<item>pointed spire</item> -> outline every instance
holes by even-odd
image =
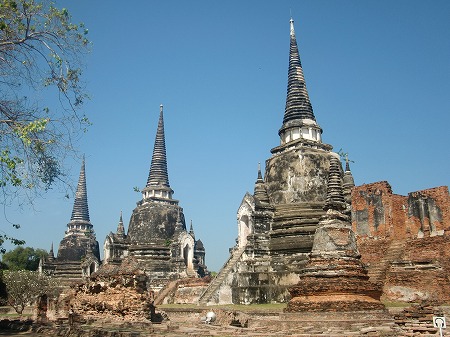
[[[308,119],[315,120],[311,103],[309,97],[298,50],[294,27],[294,22],[292,18],[290,20],[290,44],[289,63],[288,82],[286,104],[283,124],[296,119]]]
[[[348,154],[346,154],[345,157],[346,162],[346,166],[345,171],[347,171],[345,172],[350,171],[349,161],[348,156]]]
[[[257,181],[255,182],[254,193],[254,197],[260,202],[264,203],[268,203],[270,202],[263,178],[262,179],[261,168],[260,163],[258,163],[258,170]]]
[[[347,203],[351,204],[351,193],[352,189],[355,185],[353,176],[351,172],[349,163],[348,154],[346,154],[346,166],[343,178],[343,190],[344,196],[347,202]]]
[[[261,169],[261,165],[259,161],[258,164],[258,173],[257,180],[258,182],[263,180],[262,178]]]
[[[93,232],[93,227],[90,221],[88,205],[87,194],[86,182],[85,167],[85,159],[83,155],[83,158],[79,179],[75,196],[74,204],[70,222],[67,225],[68,229],[66,232],[66,236],[74,234],[84,236],[88,234],[90,236],[95,236]],[[58,254],[59,257],[59,251]]]
[[[125,231],[123,223],[122,210],[120,213],[120,217],[117,229],[117,235],[122,236],[126,235],[125,234]]]
[[[142,195],[144,202],[149,201],[146,199],[157,199],[159,200],[164,199],[173,203],[177,203],[178,201],[172,199],[173,191],[170,187],[169,183],[167,165],[165,141],[163,111],[163,105],[160,105],[160,113],[153,152],[150,170],[146,186],[142,191]]]
[[[71,217],[71,221],[80,221],[90,223],[87,195],[86,181],[85,170],[85,159],[83,155],[83,159],[80,172],[74,204],[72,213]]]
[[[344,174],[343,183],[344,189],[347,188],[353,188],[355,185],[353,176],[351,172],[349,163],[348,154],[346,154],[346,166]]]
[[[332,209],[340,212],[345,209],[345,202],[343,194],[342,179],[341,175],[340,162],[334,155],[330,159],[330,165],[328,181],[327,188],[327,195],[324,209],[328,210]]]
[[[195,234],[194,232],[192,220],[190,222],[190,228],[189,233],[195,240]]]
[[[50,261],[53,261],[54,259],[54,254],[53,243],[52,241],[51,246],[48,256],[48,260]]]
[[[282,145],[298,140],[304,140],[300,143],[311,141],[321,143],[321,138],[322,130],[316,121],[308,93],[299,54],[295,33],[293,20],[291,17],[290,22],[290,44],[289,61],[288,78],[286,102],[283,124],[278,133],[279,134]]]
[[[160,113],[156,136],[154,146],[151,165],[149,175],[147,182],[147,186],[160,185],[170,187],[168,177],[166,153],[165,141],[164,128],[163,109],[163,105],[161,103],[160,108]]]

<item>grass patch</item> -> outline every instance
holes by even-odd
[[[383,300],[383,304],[388,308],[401,307],[409,307],[417,303],[398,302],[384,301]]]

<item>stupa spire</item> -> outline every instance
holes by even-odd
[[[194,239],[195,237],[195,232],[194,234],[193,223],[191,219],[190,224],[190,228],[189,233]]]
[[[284,123],[294,119],[308,119],[315,120],[315,117],[313,113],[313,109],[310,101],[307,89],[299,54],[295,33],[293,20],[291,17],[290,22],[290,46],[289,61],[288,82],[286,104],[283,122]]]
[[[53,243],[52,241],[51,246],[48,256],[48,260],[50,261],[53,261],[54,259],[54,254]]]
[[[85,158],[83,157],[79,178],[76,191],[74,204],[72,213],[71,217],[71,221],[80,221],[90,223],[87,195],[86,181],[85,168]]]
[[[123,223],[122,210],[120,213],[120,217],[117,229],[117,235],[124,236],[125,234],[125,229]]]
[[[263,180],[262,177],[261,169],[261,165],[258,161],[258,170],[257,181],[259,182]]]
[[[93,236],[93,227],[90,221],[88,205],[87,192],[86,182],[85,165],[85,159],[83,155],[83,159],[76,191],[73,209],[70,221],[67,225],[68,229],[65,236],[73,234],[84,236],[88,233]]]
[[[290,45],[289,60],[287,94],[283,124],[279,132],[282,145],[298,139],[304,139],[321,142],[321,136],[322,130],[316,122],[306,85],[296,39],[293,19],[291,17],[290,22]]]
[[[348,154],[345,155],[346,166],[345,171],[350,171],[350,167],[349,163]]]
[[[156,136],[154,146],[151,165],[149,175],[147,182],[147,186],[154,185],[161,185],[165,186],[170,187],[168,177],[165,140],[164,129],[163,106],[161,103],[160,108],[160,113]]]
[[[345,158],[346,162],[345,173],[344,171],[343,182],[343,187],[344,199],[345,197],[347,203],[351,205],[351,191],[352,189],[355,185],[354,179],[351,171],[349,163],[348,154],[346,154]]]
[[[146,186],[142,191],[143,199],[151,198],[164,199],[172,199],[173,190],[170,187],[168,176],[165,140],[164,127],[163,106],[161,103],[160,108],[160,113],[154,146],[151,164]]]
[[[255,183],[254,192],[254,196],[259,202],[266,203],[270,203],[269,199],[265,185],[262,176],[260,163],[258,163],[258,172],[257,179]]]

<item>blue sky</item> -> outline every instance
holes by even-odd
[[[392,1],[185,1],[78,1],[57,1],[58,6],[69,8],[75,22],[85,22],[94,47],[86,60],[85,81],[92,98],[84,108],[94,125],[79,143],[81,152],[85,153],[88,195],[91,220],[101,247],[107,233],[116,230],[121,210],[127,228],[132,211],[142,196],[132,188],[145,186],[149,170],[160,104],[164,105],[169,180],[188,222],[192,219],[196,236],[202,240],[206,249],[206,261],[210,269],[217,271],[225,261],[237,235],[236,212],[246,191],[252,192],[257,175],[257,165],[270,157],[270,149],[279,145],[278,131],[282,123],[286,94],[289,44],[289,20],[292,13],[307,86],[317,121],[323,129],[323,141],[349,153],[356,185],[387,180],[397,195],[450,183],[449,127],[450,116],[450,1],[421,1],[404,0]],[[56,250],[70,219],[73,201],[54,191],[25,211],[7,210],[9,217],[21,223],[22,228],[12,233],[26,240],[28,246],[48,249],[53,241]],[[73,183],[77,182],[80,162],[72,165]]]

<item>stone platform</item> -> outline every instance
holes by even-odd
[[[385,310],[367,312],[359,311],[351,312],[313,312],[291,313],[280,313],[276,319],[271,318],[267,319],[263,317],[256,317],[249,320],[248,327],[252,329],[257,329],[264,328],[269,332],[283,331],[300,336],[362,336],[366,335],[371,336],[397,336],[401,335],[401,330],[395,324],[393,317]]]

